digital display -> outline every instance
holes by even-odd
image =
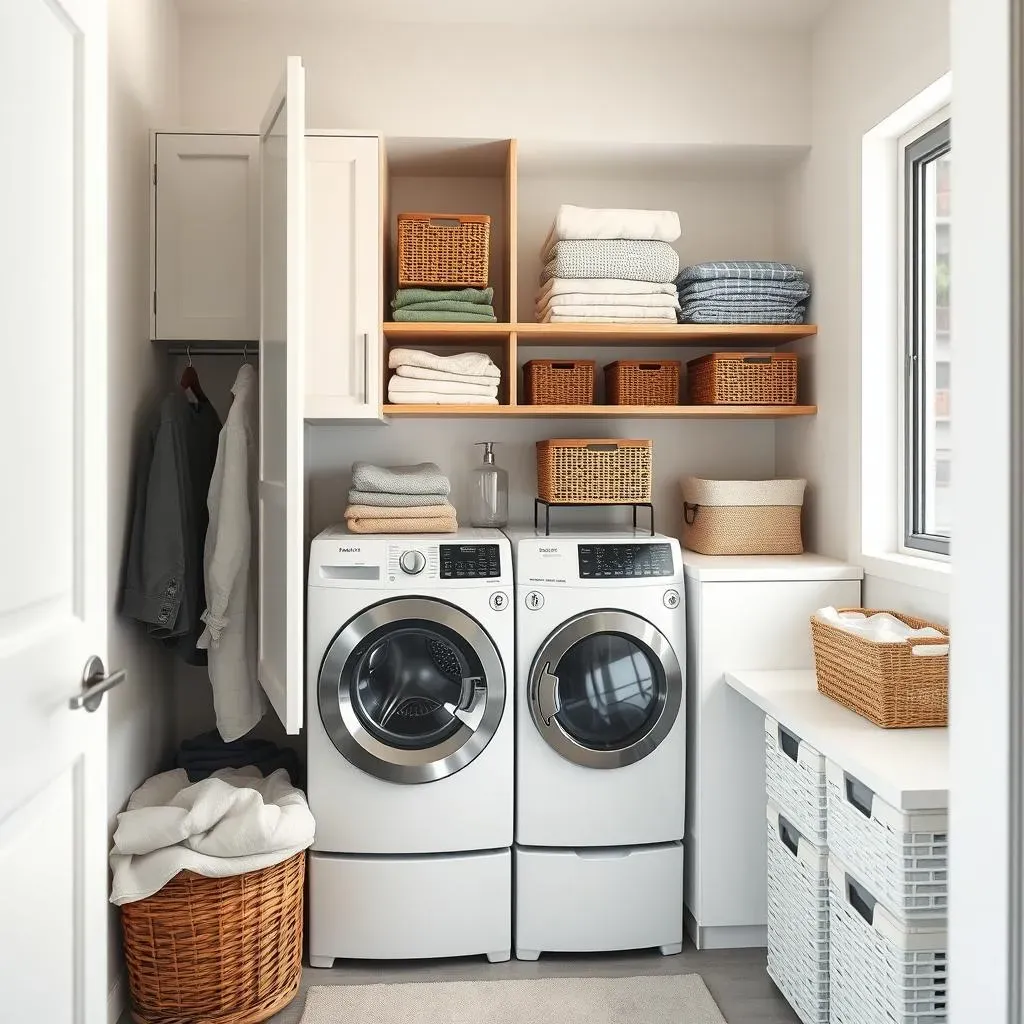
[[[578,549],[579,575],[581,579],[648,578],[671,576],[674,572],[671,545],[655,543],[651,544],[579,544]]]
[[[440,548],[440,579],[482,579],[498,577],[501,571],[499,549],[498,544],[468,544],[464,545],[442,544]]]

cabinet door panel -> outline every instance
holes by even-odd
[[[156,179],[154,260],[155,280],[154,336],[158,339],[196,341],[254,341],[259,337],[259,252],[260,240],[258,136],[157,134],[156,139]]]

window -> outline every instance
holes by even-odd
[[[951,389],[950,319],[951,145],[949,119],[906,138],[901,148],[903,156],[903,200],[904,250],[902,278],[906,421],[903,436],[904,546],[910,550],[948,556],[950,545],[951,453],[950,449]]]

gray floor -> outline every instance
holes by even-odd
[[[688,945],[680,955],[664,957],[653,951],[611,955],[561,956],[548,953],[535,962],[513,961],[491,965],[483,957],[446,961],[376,962],[339,962],[332,970],[305,969],[300,994],[288,1008],[273,1018],[271,1024],[298,1024],[304,1006],[306,989],[314,985],[322,985],[491,979],[526,979],[546,977],[599,976],[604,977],[695,973],[701,975],[729,1024],[799,1024],[798,1019],[766,976],[764,950],[697,951]],[[126,1013],[120,1024],[132,1024]]]

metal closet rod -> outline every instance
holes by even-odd
[[[244,356],[252,360],[259,358],[259,345],[255,344],[249,346],[237,345],[214,345],[190,344],[176,344],[168,346],[165,350],[168,355],[185,356],[190,354],[194,356],[219,355],[242,357]]]

